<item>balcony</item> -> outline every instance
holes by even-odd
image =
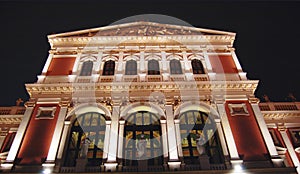
[[[161,82],[162,80],[162,76],[160,75],[147,75],[146,78],[147,78],[147,82]]]
[[[209,80],[208,75],[204,74],[195,74],[193,75],[196,82],[197,81],[208,81]]]
[[[265,103],[259,103],[259,108],[260,106],[261,111],[300,111],[300,102],[267,102]]]

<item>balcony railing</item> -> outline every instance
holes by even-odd
[[[161,75],[147,75],[146,77],[148,82],[158,82],[162,81],[162,79]]]
[[[13,106],[11,107],[0,107],[0,115],[23,115],[26,109],[25,107],[19,106]]]
[[[196,82],[197,81],[208,81],[209,79],[207,75],[205,74],[195,74],[193,75]]]
[[[259,103],[259,108],[260,106],[261,111],[297,111],[299,110],[300,112],[300,102],[267,102],[265,103]]]

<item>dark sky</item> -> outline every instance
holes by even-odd
[[[105,1],[66,2],[57,1],[27,2],[16,1],[10,2],[0,2],[1,37],[0,54],[1,61],[0,68],[1,85],[0,94],[0,106],[14,105],[17,98],[29,99],[24,84],[37,81],[36,76],[40,74],[48,54],[49,46],[47,39],[48,34],[58,33],[104,26],[126,17],[147,13],[169,15],[185,21],[196,27],[229,31],[237,33],[234,46],[241,64],[249,79],[256,79],[260,81],[256,94],[259,98],[265,93],[274,101],[285,101],[288,93],[292,91],[299,101],[300,95],[300,69],[299,64],[300,30],[300,2],[258,2],[252,1],[244,2],[234,1],[230,2],[214,1],[194,1],[190,0],[178,2],[169,0],[165,1],[118,1],[114,0],[110,1]]]

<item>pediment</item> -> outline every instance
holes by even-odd
[[[145,22],[141,21],[139,22],[134,22],[108,26],[90,29],[81,30],[72,32],[68,32],[59,34],[53,34],[48,36],[49,39],[52,38],[78,37],[84,37],[105,36],[149,36],[172,35],[226,35],[235,36],[235,33],[216,30],[206,29],[193,27],[176,25],[156,23],[152,22]]]

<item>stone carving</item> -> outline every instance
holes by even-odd
[[[87,157],[88,149],[91,142],[89,139],[90,138],[85,138],[82,142],[82,146],[79,156],[79,158],[84,159],[88,158]]]
[[[144,135],[141,135],[140,139],[138,141],[137,146],[138,158],[141,159],[145,157],[146,155],[146,147],[147,143]]]
[[[205,145],[205,140],[204,136],[200,135],[198,135],[196,141],[197,149],[199,156],[207,154],[206,153],[205,148],[204,143]]]

